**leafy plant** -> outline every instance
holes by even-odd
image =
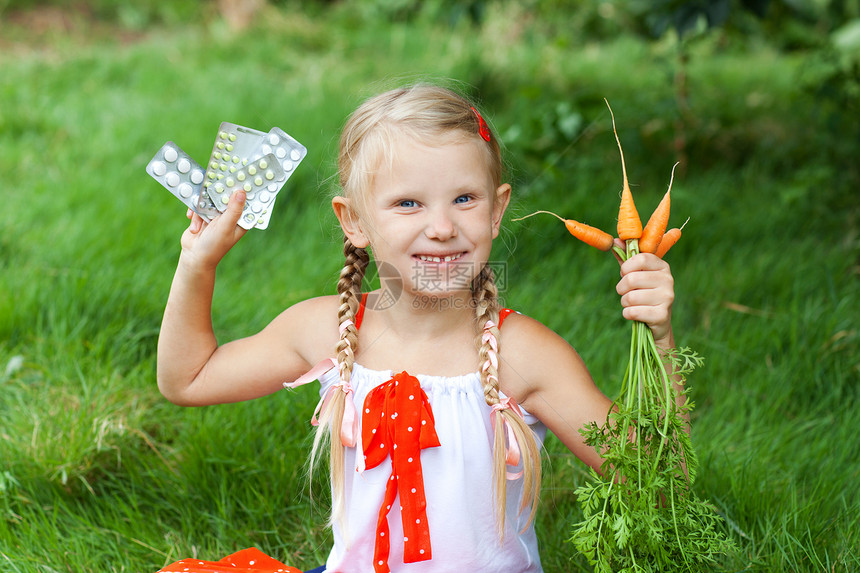
[[[674,375],[684,378],[704,361],[687,347],[663,355],[657,348],[647,326],[638,322],[633,325],[630,359],[620,395],[603,426],[591,423],[582,430],[587,444],[601,452],[605,460],[599,473],[591,469],[591,481],[575,490],[585,518],[576,525],[571,541],[599,573],[618,571],[634,572],[711,571],[718,556],[731,550],[733,545],[721,530],[721,520],[711,505],[697,497],[691,487],[699,465],[688,434],[686,418],[693,406],[685,388],[683,405],[676,404],[671,380],[667,374],[663,360],[668,360]]]

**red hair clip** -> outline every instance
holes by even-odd
[[[477,118],[479,126],[479,134],[485,141],[490,142],[491,138],[491,134],[489,128],[487,124],[482,117],[475,107],[471,107],[471,110]]]

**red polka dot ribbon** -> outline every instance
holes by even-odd
[[[374,551],[374,569],[376,573],[387,573],[390,547],[388,516],[395,499],[399,495],[404,536],[404,564],[428,560],[432,558],[429,530],[426,513],[426,502],[420,457],[421,449],[440,446],[429,401],[416,378],[402,371],[387,382],[375,388],[367,395],[362,416],[362,440],[366,470],[375,467],[391,456],[392,472],[387,484],[383,502],[379,512]]]

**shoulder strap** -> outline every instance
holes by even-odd
[[[359,308],[355,316],[354,322],[356,329],[360,328],[363,318],[366,306],[367,299],[368,297],[368,293],[362,293]]]
[[[499,321],[498,328],[501,328],[502,324],[507,316],[508,316],[513,313],[518,312],[508,308],[504,308],[499,311]]]

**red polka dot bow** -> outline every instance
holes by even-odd
[[[376,573],[387,573],[390,547],[388,515],[397,495],[399,495],[404,536],[404,564],[428,560],[432,557],[426,510],[426,502],[420,457],[421,449],[440,446],[429,402],[417,379],[403,371],[370,392],[365,400],[362,421],[362,439],[366,470],[375,467],[391,455],[392,473],[387,483],[384,499],[379,513],[374,551],[374,569]]]

